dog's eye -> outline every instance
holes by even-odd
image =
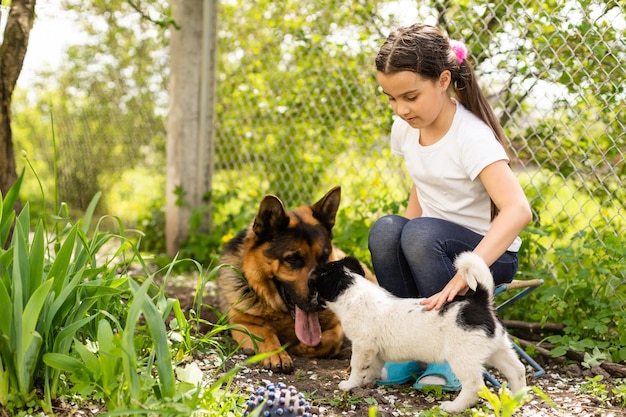
[[[305,264],[304,259],[300,254],[296,253],[288,255],[284,258],[284,262],[288,264],[291,268],[296,269],[304,267]]]

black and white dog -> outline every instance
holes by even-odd
[[[310,297],[329,308],[338,316],[346,335],[352,341],[351,373],[349,379],[340,383],[339,388],[346,391],[381,379],[381,372],[385,361],[397,362],[414,361],[429,363],[442,363],[447,361],[463,387],[455,400],[443,402],[440,408],[451,413],[461,412],[478,401],[478,393],[483,382],[483,365],[490,365],[500,370],[506,378],[513,392],[517,392],[525,387],[525,368],[514,351],[505,329],[497,318],[493,302],[494,282],[488,267],[480,257],[470,252],[459,254],[454,264],[474,293],[464,297],[458,297],[439,311],[433,310],[427,311],[420,303],[421,299],[406,299],[395,297],[387,291],[364,278],[360,263],[355,258],[347,258],[316,267],[309,280]]]

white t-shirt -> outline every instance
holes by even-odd
[[[492,131],[486,124],[457,102],[455,115],[449,131],[435,144],[423,147],[419,142],[420,131],[398,117],[394,122],[391,133],[391,149],[393,153],[404,157],[408,172],[416,188],[423,217],[439,218],[456,223],[484,236],[491,226],[491,207],[490,198],[478,176],[485,167],[499,160],[509,161],[506,153]],[[521,239],[518,236],[507,250],[517,252],[521,244]]]

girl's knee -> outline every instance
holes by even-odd
[[[381,245],[387,245],[392,242],[398,242],[402,233],[402,230],[408,219],[397,215],[387,215],[377,220],[370,230],[368,237],[368,244],[370,248]]]
[[[434,248],[439,240],[442,236],[442,231],[436,222],[429,221],[436,219],[422,218],[418,218],[410,221],[402,230],[401,241],[402,247],[412,252],[419,252]]]

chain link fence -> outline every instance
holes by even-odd
[[[535,220],[529,230],[538,232],[528,238],[546,250],[559,239],[562,246],[588,232],[601,241],[605,235],[623,236],[626,231],[625,191],[626,165],[624,161],[626,116],[624,78],[626,52],[624,10],[618,3],[559,0],[548,3],[528,1],[480,2],[420,2],[408,1],[388,3],[336,2],[322,10],[302,8],[288,13],[286,3],[267,3],[261,12],[255,6],[224,6],[220,42],[221,52],[219,130],[217,145],[219,182],[245,193],[251,190],[276,193],[292,205],[313,201],[335,183],[345,187],[343,207],[366,204],[373,219],[383,213],[378,208],[393,200],[401,204],[406,200],[410,183],[401,162],[388,153],[391,114],[387,101],[377,89],[373,59],[386,34],[396,26],[420,21],[440,26],[451,38],[465,41],[482,86],[507,133],[513,166],[532,204]],[[243,37],[231,37],[229,22],[251,21]],[[223,117],[233,109],[234,119]]]
[[[392,121],[392,111],[376,83],[373,58],[390,29],[420,21],[438,26],[453,39],[464,40],[481,83],[508,136],[512,165],[531,202],[535,217],[526,241],[544,248],[573,241],[583,233],[593,234],[593,239],[601,243],[605,236],[622,236],[626,233],[625,148],[626,109],[625,72],[625,11],[620,2],[557,0],[548,3],[529,0],[451,2],[447,1],[262,1],[252,2],[223,0],[219,10],[217,132],[215,143],[214,201],[240,201],[226,213],[215,211],[216,225],[236,218],[247,223],[265,192],[278,195],[288,207],[315,201],[334,185],[342,185],[342,210],[359,217],[365,226],[386,212],[402,210],[410,185],[402,160],[390,154],[388,138]],[[106,158],[106,170],[96,161],[104,155],[98,150],[89,162],[84,155],[77,157],[91,169],[83,172],[84,179],[97,178],[111,190],[126,171],[151,172],[153,177],[163,177],[163,108],[162,90],[145,92],[144,104],[152,92],[156,98],[139,115],[152,108],[150,127],[131,117],[132,126],[141,126],[141,149],[137,149],[135,166],[125,157]],[[88,133],[90,124],[82,111],[80,133],[60,113],[55,113],[59,145],[79,143],[89,148],[91,143],[111,141],[130,148],[133,142],[118,141],[114,126],[123,124],[117,109],[115,123],[100,124],[97,132]],[[107,99],[126,96],[123,108],[142,104],[128,97],[129,83],[107,93]],[[163,54],[153,53],[155,72],[167,69]],[[74,176],[81,172],[80,165],[69,165]],[[131,200],[133,187],[126,187],[127,196],[120,200]],[[118,71],[117,78],[124,78],[127,73]],[[97,78],[85,73],[85,81]],[[110,168],[117,158],[121,165]],[[103,84],[105,90],[116,80]]]

